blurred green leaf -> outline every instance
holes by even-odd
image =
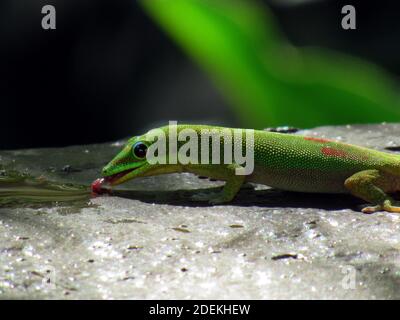
[[[373,65],[356,58],[315,48],[301,49],[291,46],[279,32],[268,9],[253,0],[142,0],[141,4],[150,15],[177,41],[188,54],[194,58],[212,78],[233,107],[240,121],[246,126],[257,128],[269,126],[288,125],[300,127],[309,127],[326,124],[368,123],[385,121],[390,122],[400,121],[400,100],[396,90],[397,86],[384,71]]]

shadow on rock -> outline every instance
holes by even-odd
[[[351,195],[338,194],[303,193],[282,191],[273,189],[263,190],[245,189],[241,190],[232,202],[227,205],[242,207],[256,206],[263,207],[276,207],[283,208],[287,207],[320,209],[331,210],[351,209],[359,212],[359,206],[364,203]],[[179,206],[200,207],[212,206],[206,202],[190,200],[192,196],[199,193],[211,194],[221,191],[221,187],[215,187],[206,189],[163,191],[144,191],[122,190],[113,190],[113,196],[139,200],[146,203],[167,204]]]

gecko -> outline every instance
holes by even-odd
[[[362,199],[368,203],[362,210],[365,214],[381,211],[400,213],[400,205],[389,195],[400,190],[400,156],[376,150],[328,139],[284,133],[270,132],[262,130],[252,130],[252,138],[250,151],[252,151],[253,170],[246,174],[238,174],[238,169],[243,169],[243,163],[238,163],[233,156],[234,151],[228,148],[230,144],[225,144],[230,135],[232,145],[242,147],[241,155],[250,142],[243,138],[247,130],[203,125],[190,125],[178,124],[173,128],[169,125],[154,129],[142,135],[131,137],[123,148],[102,170],[102,177],[92,183],[92,192],[101,193],[105,184],[115,186],[132,179],[170,173],[187,172],[226,182],[220,192],[209,195],[200,193],[193,196],[193,200],[207,201],[211,204],[229,203],[233,199],[245,182],[260,184],[287,191],[317,193],[349,194]],[[195,140],[190,151],[197,151],[199,155],[194,155],[191,162],[170,161],[189,140],[179,137],[188,128],[192,133],[191,137]],[[154,132],[163,132],[166,146],[163,150],[164,162],[155,163],[147,157],[151,149],[157,156],[154,146],[161,138],[154,138]],[[219,162],[212,158],[214,153],[210,151],[212,146],[220,147]],[[234,134],[235,130],[243,133],[237,138]],[[170,143],[176,141],[176,151]],[[231,159],[231,162],[226,162],[225,156]],[[214,132],[212,137],[206,132]],[[203,137],[207,144],[201,143]]]

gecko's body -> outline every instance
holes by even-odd
[[[400,191],[400,156],[395,155],[335,141],[297,135],[254,130],[254,171],[248,175],[237,175],[235,171],[238,163],[224,164],[221,156],[221,164],[149,164],[145,157],[137,157],[138,149],[141,156],[145,155],[147,150],[153,142],[148,140],[148,134],[141,136],[133,137],[124,148],[103,170],[106,181],[113,185],[119,184],[136,177],[141,177],[176,172],[189,172],[199,175],[226,181],[225,187],[221,193],[208,200],[212,203],[221,203],[231,201],[245,181],[254,182],[285,190],[305,192],[324,193],[350,193],[375,205],[363,209],[364,213],[382,210],[400,213],[400,208],[395,206],[393,200],[386,194]],[[222,155],[224,146],[222,137],[233,130],[221,127],[194,125],[177,125],[177,133],[185,129],[191,129],[195,131],[200,142],[203,129],[208,129],[222,133],[220,143]],[[169,139],[169,126],[159,128],[166,133],[167,143]],[[245,150],[247,140],[243,138],[241,143]],[[202,150],[199,143],[198,151],[200,160]],[[186,142],[177,142],[178,149]],[[210,140],[209,148],[213,147]]]

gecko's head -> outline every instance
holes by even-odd
[[[149,163],[146,157],[149,146],[153,143],[147,139],[146,135],[138,136],[131,138],[121,151],[102,169],[102,174],[105,178],[105,182],[111,185],[117,185],[137,177],[145,176],[148,171],[154,166]]]

